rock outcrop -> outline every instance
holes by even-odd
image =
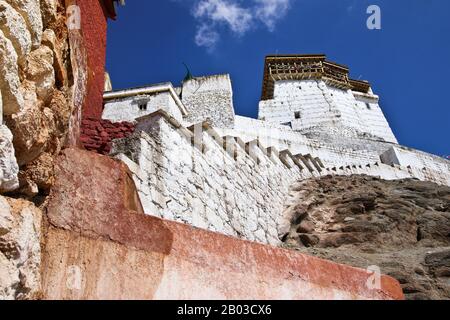
[[[407,299],[450,299],[450,188],[429,183],[412,180],[387,181],[372,177],[355,175],[327,177],[299,182],[292,187],[289,205],[284,213],[291,222],[290,232],[284,236],[284,246],[337,262],[364,268],[375,265],[380,267],[382,273],[390,275],[400,281]]]
[[[6,198],[0,196],[0,300],[25,299],[38,299],[41,292],[40,268],[41,262],[41,231],[42,215],[40,210],[35,207],[32,203],[22,200]]]
[[[38,194],[47,194],[52,183],[53,159],[60,152],[66,141],[71,111],[71,98],[73,81],[71,77],[71,63],[67,29],[65,25],[66,20],[64,2],[52,0],[0,0],[0,72],[0,89],[3,108],[0,108],[5,124],[10,129],[2,128],[0,132],[0,144],[9,145],[12,132],[14,150],[7,149],[0,151],[0,187],[0,192],[15,192],[31,198]],[[19,166],[21,170],[6,170]]]
[[[14,149],[12,143],[13,136],[10,131],[6,126],[0,125],[0,192],[6,192],[14,190],[19,186],[18,175],[19,169],[14,153]]]

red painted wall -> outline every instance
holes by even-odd
[[[133,133],[135,128],[134,124],[129,122],[113,123],[111,121],[99,119],[94,117],[85,117],[82,121],[80,142],[86,150],[95,152],[106,155],[110,153],[112,145],[112,140],[123,138]]]
[[[92,117],[101,118],[103,106],[103,98],[105,75],[106,45],[107,43],[107,18],[108,14],[103,1],[97,0],[77,0],[77,4],[81,10],[81,28],[85,50],[87,55],[88,75],[87,91],[82,110],[83,118],[88,117]]]
[[[404,299],[399,282],[390,277],[382,276],[379,289],[372,289],[366,285],[372,274],[362,270],[311,257],[292,250],[285,250],[238,239],[145,215],[142,210],[133,181],[126,165],[111,158],[80,150],[66,149],[55,163],[55,182],[49,200],[47,215],[49,226],[43,251],[43,299],[203,299],[258,299]],[[79,275],[78,281],[74,281],[74,272]]]
[[[115,18],[115,14],[113,4],[113,0],[64,0],[67,10],[67,18],[72,19],[74,14],[78,15],[78,10],[73,10],[70,6],[76,6],[79,10],[81,21],[80,27],[76,24],[70,24],[70,20],[68,28],[71,53],[72,71],[74,79],[74,91],[72,99],[73,105],[73,112],[70,119],[69,128],[68,146],[80,146],[80,136],[82,119],[86,117],[92,117],[100,119],[103,107],[103,97],[107,33],[107,18]]]
[[[113,0],[66,0],[66,6],[75,5],[79,7],[81,12],[81,27],[79,31],[72,32],[72,51],[77,62],[77,80],[78,96],[82,96],[76,106],[76,111],[73,116],[71,145],[84,147],[90,151],[95,151],[102,154],[108,154],[111,148],[112,139],[122,138],[134,131],[134,126],[129,123],[119,123],[115,124],[102,120],[104,84],[105,78],[105,68],[107,37],[107,18],[115,19],[115,14]]]

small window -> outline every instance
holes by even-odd
[[[299,86],[298,89],[301,90],[302,90],[302,86]]]
[[[286,126],[287,126],[291,127],[292,130],[292,123],[293,122],[287,122],[285,123],[281,123],[281,125]]]
[[[366,108],[369,110],[371,110],[371,105],[368,103],[366,103]]]
[[[300,119],[301,117],[301,113],[299,112],[295,112],[295,119]]]
[[[139,110],[142,111],[146,111],[147,109],[147,103],[139,103]]]

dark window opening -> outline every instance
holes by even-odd
[[[147,109],[147,103],[139,103],[139,110],[142,111],[146,111]]]
[[[366,103],[366,106],[368,110],[371,110],[371,107],[369,103]]]
[[[298,89],[301,90],[302,90],[302,86],[299,86]]]
[[[300,119],[301,117],[301,113],[299,112],[295,112],[295,119]]]

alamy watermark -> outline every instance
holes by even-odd
[[[369,266],[366,270],[369,275],[369,276],[366,282],[366,285],[369,290],[381,290],[381,279],[382,275],[380,267],[373,265],[375,266]]]
[[[83,273],[80,267],[78,266],[72,265],[67,268],[66,285],[67,289],[74,291],[80,291],[82,288],[83,277]]]
[[[67,28],[70,30],[80,30],[81,28],[81,10],[79,6],[75,5],[72,5],[67,8],[66,14],[67,16]]]
[[[381,8],[377,5],[370,5],[367,9],[367,14],[369,14],[369,16],[367,20],[367,28],[370,30],[381,30]]]

